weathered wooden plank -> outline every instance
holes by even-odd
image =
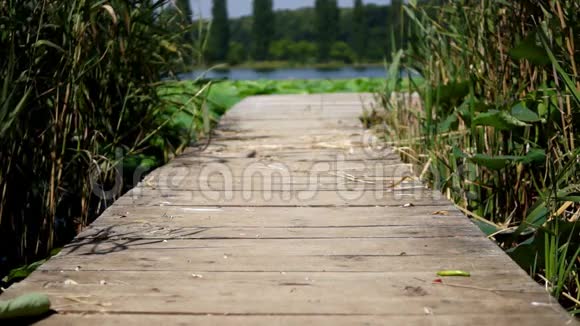
[[[330,113],[323,117],[317,116],[317,114],[313,114],[310,119],[307,119],[308,115],[303,109],[302,114],[298,115],[298,119],[293,119],[292,114],[289,119],[283,119],[283,112],[279,112],[278,118],[275,112],[264,113],[254,112],[254,119],[244,119],[241,115],[236,118],[233,114],[232,117],[226,116],[220,125],[224,127],[245,128],[251,127],[255,129],[265,126],[267,131],[273,128],[272,122],[275,121],[277,127],[281,129],[293,129],[297,130],[315,127],[319,129],[327,129],[346,128],[361,131],[362,127],[358,118],[362,112],[343,112],[338,114]],[[267,116],[274,116],[273,120],[266,119]]]
[[[257,170],[253,168],[243,171],[229,171],[218,167],[198,170],[193,168],[186,167],[182,170],[171,174],[156,175],[150,176],[142,183],[142,187],[148,187],[152,189],[161,188],[180,190],[197,189],[201,186],[211,186],[210,188],[221,186],[230,189],[234,186],[251,185],[251,189],[260,190],[264,188],[255,188],[256,186],[279,185],[294,185],[311,186],[305,189],[316,190],[320,186],[324,186],[332,190],[346,189],[351,190],[382,190],[386,192],[393,192],[427,188],[417,181],[413,182],[410,176],[410,169],[401,168],[402,172],[394,176],[381,176],[379,172],[374,175],[353,172],[349,173],[343,172],[336,173],[332,172],[323,172],[311,174],[307,172],[287,172],[279,170]],[[294,188],[283,188],[279,190],[299,190]]]
[[[354,191],[348,190],[333,192],[305,191],[284,191],[280,192],[268,191],[245,191],[239,192],[208,191],[177,191],[170,189],[165,191],[159,190],[135,188],[117,201],[119,205],[148,206],[246,206],[250,207],[257,206],[294,206],[298,207],[309,206],[321,207],[326,206],[383,206],[387,207],[400,206],[412,204],[418,206],[423,205],[434,206],[439,205],[448,206],[447,202],[442,202],[442,197],[440,193],[425,189],[415,189],[411,191],[382,191]]]
[[[215,159],[224,158],[246,158],[254,156],[263,159],[278,160],[282,159],[290,161],[308,160],[314,162],[331,160],[335,161],[339,158],[346,160],[377,160],[385,158],[392,158],[393,153],[390,149],[382,151],[373,149],[369,151],[368,148],[355,147],[340,149],[331,148],[325,149],[320,148],[316,150],[304,145],[304,148],[294,148],[290,149],[276,148],[271,148],[251,149],[244,147],[219,148],[210,148],[202,152],[196,150],[186,151],[181,157],[188,157],[211,158]]]
[[[474,259],[467,255],[450,255],[445,257],[429,255],[408,255],[398,256],[380,255],[282,255],[267,257],[256,255],[246,255],[242,253],[236,256],[231,256],[203,251],[181,250],[172,255],[168,255],[167,251],[150,253],[143,251],[133,251],[123,254],[115,252],[106,255],[111,257],[106,264],[99,260],[103,257],[84,255],[56,258],[54,262],[49,265],[42,266],[41,271],[67,272],[80,270],[87,271],[98,271],[103,275],[114,274],[121,271],[133,271],[141,273],[152,272],[186,272],[190,271],[205,272],[248,272],[252,273],[273,272],[331,272],[356,274],[361,273],[382,273],[387,272],[404,274],[416,272],[433,273],[440,270],[449,269],[462,269],[468,271],[485,274],[493,278],[492,273],[498,277],[504,274],[507,268],[516,267],[509,262],[502,260],[499,255],[492,254],[479,256]]]
[[[201,287],[228,288],[238,286],[272,287],[274,291],[279,287],[306,286],[323,291],[335,291],[337,286],[343,290],[350,289],[363,295],[365,292],[377,296],[376,300],[381,301],[386,299],[401,298],[412,296],[427,297],[425,296],[438,297],[454,296],[458,294],[454,289],[458,286],[463,287],[466,295],[474,299],[483,292],[492,292],[500,297],[515,292],[520,293],[538,293],[549,299],[548,295],[531,280],[524,282],[513,282],[523,275],[520,274],[494,270],[474,271],[470,278],[445,279],[441,284],[432,281],[439,278],[434,272],[360,272],[356,273],[326,272],[207,272],[203,274],[185,271],[144,272],[136,271],[120,271],[115,274],[105,275],[98,271],[43,271],[41,277],[36,275],[28,280],[30,284],[41,284],[45,288],[61,292],[87,289],[93,287],[117,292],[126,292],[129,287],[137,287],[144,289],[166,283],[168,279],[175,281],[165,285],[170,292],[178,292],[181,286],[193,291],[202,291]],[[423,287],[427,293],[408,293],[408,286]],[[511,280],[510,284],[503,284],[501,278]],[[398,279],[398,284],[391,283],[391,279]],[[25,285],[16,287],[23,289]],[[76,282],[66,282],[71,279]]]
[[[162,196],[165,190],[198,192],[205,191],[264,192],[268,191],[277,192],[289,192],[307,195],[313,192],[331,192],[338,193],[342,191],[353,192],[365,192],[370,194],[377,192],[376,198],[383,197],[382,193],[407,193],[427,188],[415,182],[404,182],[401,178],[353,177],[280,177],[273,175],[271,179],[264,179],[259,176],[250,177],[234,176],[226,180],[218,174],[207,177],[199,178],[188,176],[163,176],[156,178],[148,178],[139,184],[135,192],[141,192],[149,190],[153,192],[160,190]]]
[[[431,256],[435,257],[462,256],[466,259],[474,255],[500,255],[498,248],[487,239],[468,237],[440,238],[368,238],[364,239],[354,238],[298,238],[276,239],[262,238],[262,234],[257,234],[251,239],[114,239],[80,239],[66,246],[60,253],[42,267],[47,268],[62,268],[62,264],[76,266],[70,261],[79,258],[97,269],[107,269],[106,265],[100,259],[105,256],[113,269],[133,268],[131,265],[125,266],[125,261],[131,257],[140,258],[144,255],[158,255],[168,259],[172,256],[190,255],[194,259],[199,255],[205,255],[214,259],[228,259],[234,257],[261,257],[266,260],[274,256],[324,256],[329,255],[338,257],[351,256],[382,256],[386,257],[415,256]],[[308,269],[323,270],[321,266],[312,266]],[[415,267],[405,265],[401,267],[407,269]]]
[[[253,97],[245,99],[237,106],[242,107],[251,107],[258,106],[268,108],[275,108],[277,107],[270,104],[283,105],[288,105],[309,104],[314,105],[318,103],[328,105],[332,104],[343,105],[358,105],[365,104],[365,101],[372,101],[375,95],[371,93],[335,93],[331,94],[285,94]]]
[[[338,314],[334,315],[314,314],[291,315],[273,314],[254,315],[242,314],[206,314],[198,315],[192,314],[178,315],[170,313],[162,315],[154,315],[146,313],[124,314],[106,314],[97,312],[93,314],[67,314],[54,317],[47,321],[39,322],[39,326],[52,325],[71,326],[75,325],[96,326],[106,325],[117,326],[139,326],[151,324],[156,325],[198,325],[202,326],[217,325],[254,325],[258,326],[287,325],[301,325],[305,324],[331,326],[384,326],[386,319],[390,325],[439,326],[492,325],[516,325],[539,326],[552,325],[555,321],[553,314],[545,315],[540,312],[531,314],[512,312],[506,314],[494,313],[485,315],[464,313],[460,315],[434,315],[430,314],[416,315],[388,315]],[[568,318],[562,316],[558,323],[564,325],[568,322]]]
[[[355,157],[349,158],[330,155],[322,157],[319,161],[310,161],[307,156],[296,157],[291,161],[279,160],[290,153],[284,153],[281,157],[270,155],[250,159],[238,156],[226,157],[217,156],[204,157],[204,160],[182,160],[174,162],[171,166],[171,170],[165,171],[153,171],[148,178],[159,176],[187,176],[202,177],[215,174],[252,177],[258,175],[281,175],[287,178],[298,178],[315,176],[321,178],[331,177],[340,181],[349,181],[349,176],[387,178],[406,177],[407,179],[401,181],[418,180],[412,175],[413,165],[401,162],[387,161],[382,163],[377,160],[361,160]]]
[[[300,107],[292,106],[290,111],[285,112],[271,111],[263,114],[263,110],[248,110],[230,111],[220,122],[226,124],[242,121],[271,121],[288,120],[297,121],[312,120],[317,121],[346,119],[350,120],[355,115],[360,115],[360,109],[349,107],[344,107],[326,108],[321,106],[315,107]]]
[[[104,212],[92,225],[97,226],[107,226],[128,223],[141,223],[182,227],[198,226],[203,227],[317,227],[351,227],[384,226],[450,226],[470,224],[466,217],[452,206],[438,206],[392,207],[386,209],[382,207],[309,207],[160,207],[130,207],[115,205]],[[358,216],[354,220],[351,216]]]
[[[340,136],[344,137],[345,135],[362,137],[366,135],[370,136],[368,131],[360,129],[356,130],[345,130],[337,128],[335,129],[314,129],[302,130],[300,134],[298,135],[290,130],[279,130],[275,129],[271,126],[266,129],[258,131],[259,130],[241,128],[234,126],[226,127],[224,126],[219,129],[213,131],[212,135],[219,139],[224,136],[235,137],[234,139],[238,139],[240,137],[251,137],[255,139],[264,139],[280,137],[294,137],[294,139],[301,137],[336,137]]]
[[[55,258],[51,264],[44,265],[38,270],[55,272],[98,271],[103,275],[114,274],[121,271],[133,271],[141,273],[150,272],[186,272],[190,271],[199,272],[250,272],[254,273],[271,272],[330,272],[359,274],[363,272],[370,273],[382,273],[387,272],[405,274],[415,272],[433,273],[437,271],[452,268],[481,273],[488,272],[497,276],[502,275],[508,268],[515,268],[512,262],[504,260],[500,255],[493,253],[486,255],[482,254],[474,258],[475,253],[460,255],[449,255],[444,257],[435,255],[388,255],[372,254],[350,255],[273,255],[268,257],[241,253],[232,256],[228,256],[221,253],[190,250],[179,250],[169,255],[167,251],[151,253],[146,251],[116,252],[108,253],[106,264],[102,261],[103,257],[97,257],[89,255],[79,255],[66,257],[62,256]]]
[[[377,226],[309,228],[305,227],[296,228],[280,227],[249,227],[241,228],[221,227],[217,228],[211,227],[188,227],[182,226],[170,227],[165,224],[137,223],[103,226],[92,226],[77,238],[112,239],[159,239],[163,240],[178,239],[255,239],[255,237],[273,239],[297,239],[302,238],[306,239],[319,238],[383,238],[387,239],[396,238],[447,238],[459,236],[481,237],[481,233],[469,225],[436,226],[432,225],[410,226]]]
[[[387,176],[400,175],[399,170],[407,174],[412,165],[393,160],[383,162],[376,160],[342,160],[338,158],[335,160],[313,162],[303,161],[292,161],[288,162],[269,160],[247,159],[243,159],[193,161],[187,160],[175,161],[170,166],[176,170],[171,175],[193,175],[207,169],[208,173],[231,172],[235,175],[242,175],[244,171],[249,170],[253,174],[268,173],[260,170],[272,170],[271,172],[281,171],[287,173],[292,173],[292,176],[299,176],[303,174],[309,175],[311,174],[323,176],[336,176],[337,178],[344,179],[341,175],[352,174],[352,175],[377,176]]]
[[[200,191],[208,189],[215,191],[252,191],[257,192],[264,191],[283,192],[281,191],[300,192],[314,191],[325,192],[336,192],[340,190],[351,191],[363,191],[370,192],[374,191],[395,192],[408,192],[417,189],[425,189],[425,185],[412,182],[404,182],[400,185],[393,188],[392,184],[398,181],[394,179],[382,179],[378,181],[371,181],[367,178],[358,181],[338,182],[327,178],[314,183],[308,183],[307,178],[299,179],[274,180],[265,184],[262,180],[256,179],[249,179],[239,178],[231,183],[226,183],[213,178],[196,180],[192,178],[176,179],[147,180],[138,186],[155,190],[196,191]]]
[[[162,176],[155,178],[148,178],[139,184],[131,194],[139,197],[143,192],[158,193],[161,198],[174,192],[199,192],[203,194],[207,192],[211,199],[215,196],[213,192],[218,191],[227,193],[234,192],[241,192],[245,196],[252,196],[261,194],[271,196],[275,195],[285,197],[289,196],[312,197],[317,193],[330,192],[341,196],[342,192],[375,194],[376,199],[384,198],[386,193],[400,194],[404,196],[415,193],[418,195],[427,189],[424,185],[417,182],[402,182],[400,178],[355,177],[350,175],[339,178],[331,177],[284,177],[277,174],[263,175],[259,174],[251,176],[225,176],[221,173],[209,176],[198,177],[186,175],[182,176]]]
[[[156,312],[170,311],[174,313],[215,314],[381,314],[417,315],[424,314],[424,307],[428,307],[434,314],[458,314],[453,306],[462,301],[473,304],[460,313],[481,313],[480,306],[492,306],[495,300],[505,301],[504,307],[498,307],[499,311],[524,311],[535,302],[549,304],[538,308],[536,313],[550,311],[549,303],[558,304],[532,282],[512,284],[522,275],[512,275],[508,273],[479,273],[468,279],[455,280],[448,285],[432,283],[434,273],[309,273],[211,273],[179,272],[118,272],[113,275],[105,276],[98,272],[44,272],[42,279],[32,279],[27,283],[15,287],[13,295],[27,292],[41,285],[54,298],[53,305],[69,312],[79,312],[104,308],[109,312],[145,311]],[[500,276],[510,283],[499,282],[490,275]],[[488,297],[481,300],[482,292]]]
[[[367,134],[355,133],[342,135],[338,135],[334,132],[327,134],[296,135],[288,134],[278,134],[267,136],[261,134],[258,136],[229,134],[219,134],[212,136],[212,145],[223,143],[223,145],[235,145],[239,146],[248,145],[271,144],[280,145],[301,145],[310,144],[313,146],[317,146],[321,149],[338,147],[338,145],[345,146],[345,144],[360,147],[370,141]],[[223,138],[229,136],[229,138]]]

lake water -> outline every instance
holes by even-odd
[[[196,70],[190,73],[181,74],[180,79],[195,79],[201,76],[211,79],[248,80],[257,80],[261,79],[274,80],[283,80],[294,79],[298,80],[319,79],[341,79],[364,78],[386,78],[386,69],[380,65],[375,67],[345,67],[332,69],[302,68],[289,68],[266,70],[262,70],[243,68],[238,68],[215,70],[208,71],[202,70]]]

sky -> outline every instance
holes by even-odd
[[[228,11],[230,17],[236,17],[251,15],[252,0],[228,0]],[[274,6],[276,10],[281,9],[293,9],[305,7],[313,7],[315,0],[274,0]],[[201,12],[204,18],[207,18],[211,16],[211,0],[190,0],[194,12],[198,15],[201,8]],[[362,2],[370,4],[371,3],[385,5],[390,3],[390,0],[365,0]],[[354,0],[338,0],[340,7],[352,7]]]

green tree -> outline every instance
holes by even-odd
[[[329,60],[331,48],[337,38],[339,29],[339,17],[340,13],[336,0],[316,0],[315,4],[317,37],[319,53],[319,60],[324,62]]]
[[[288,61],[295,63],[309,63],[316,62],[317,54],[317,48],[315,44],[311,42],[305,41],[294,42],[290,40],[284,39],[273,42],[270,48],[270,57],[275,60]]]
[[[292,41],[284,39],[282,40],[278,40],[271,43],[269,50],[269,55],[271,59],[283,61],[289,60],[293,60],[292,55],[290,52],[290,48],[292,47]]]
[[[253,19],[252,32],[253,40],[252,53],[253,59],[260,61],[268,59],[270,44],[273,38],[275,18],[273,10],[273,0],[253,0]]]
[[[270,45],[279,40],[288,40],[294,42],[292,49],[296,48],[301,41],[313,42],[318,46],[316,19],[316,11],[313,7],[294,10],[284,10],[276,11],[274,33]],[[389,30],[386,26],[391,12],[387,6],[363,2],[366,25],[366,44],[364,61],[380,61],[385,58],[387,46],[391,44]],[[253,20],[251,16],[230,19],[231,41],[238,42],[244,46],[247,55],[251,57],[253,41],[252,30]],[[336,41],[347,42],[354,50],[354,10],[350,8],[341,8],[339,25]],[[296,60],[300,61],[307,57],[307,63],[315,63],[318,59],[318,49],[313,57],[309,55],[290,55],[292,61]],[[310,51],[313,44],[309,44],[306,48]]]
[[[311,63],[316,62],[318,51],[317,45],[314,43],[306,41],[301,41],[294,44],[289,50],[291,54],[294,61],[302,63]]]
[[[235,65],[243,63],[247,59],[246,52],[244,47],[241,43],[237,42],[232,42],[229,47],[228,55],[227,60],[230,65]]]
[[[230,40],[230,36],[229,21],[227,9],[227,0],[213,0],[212,13],[212,22],[209,43],[209,48],[210,59],[213,61],[224,61],[228,59],[228,55]]]
[[[331,48],[330,57],[332,60],[344,63],[349,64],[353,63],[356,56],[354,52],[350,46],[345,42],[335,42]]]
[[[366,55],[366,51],[368,40],[368,28],[365,11],[365,8],[362,0],[354,0],[353,21],[353,37],[352,42],[356,56],[357,61],[361,62],[365,59]]]

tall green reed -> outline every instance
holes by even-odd
[[[0,0],[0,7],[0,161],[0,276],[15,265],[31,262],[46,256],[54,246],[68,240],[115,198],[102,198],[94,191],[96,183],[113,190],[117,196],[133,182],[133,172],[141,165],[141,171],[161,163],[188,144],[192,133],[186,128],[177,128],[172,121],[178,113],[198,117],[206,93],[203,85],[184,102],[175,105],[158,88],[166,83],[162,79],[187,65],[192,65],[193,44],[183,44],[183,35],[194,30],[190,23],[175,23],[176,16],[165,20],[162,15],[169,5],[168,0],[88,0],[68,1],[46,0]],[[119,180],[122,165],[129,174]],[[124,180],[125,186],[112,187]]]
[[[578,149],[580,105],[578,98],[580,87],[578,68],[580,36],[580,2],[571,0],[510,2],[485,0],[477,1],[412,1],[404,9],[409,24],[407,48],[399,53],[402,64],[419,72],[425,79],[421,84],[410,83],[408,88],[401,88],[396,72],[382,95],[385,110],[376,113],[383,120],[388,138],[393,141],[406,159],[418,165],[423,177],[435,187],[440,188],[492,238],[508,251],[517,262],[541,281],[576,314],[580,303],[578,269],[579,229],[576,224],[580,215],[580,153]],[[397,96],[399,92],[417,92],[422,100],[421,105],[414,105]],[[398,71],[396,59],[392,70]]]

